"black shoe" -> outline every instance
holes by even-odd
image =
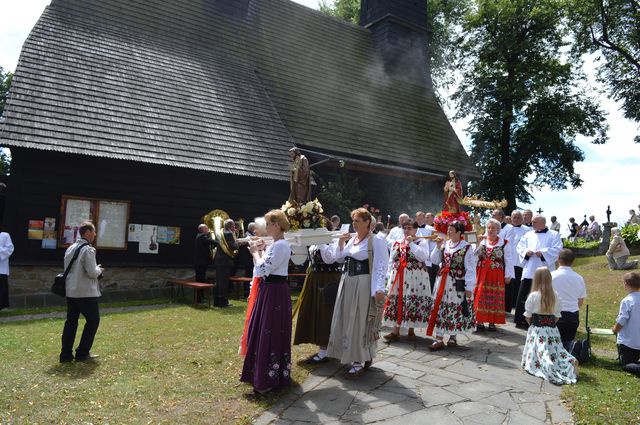
[[[369,360],[365,361],[364,365],[364,369],[367,370],[371,367],[372,363],[372,360]]]
[[[99,355],[89,354],[85,356],[76,356],[75,359],[78,362],[88,362],[97,360],[99,357]]]
[[[528,330],[529,326],[528,324],[524,323],[516,323],[515,327],[519,329]]]
[[[492,332],[496,332],[497,330],[497,326],[496,328],[495,324],[492,323],[488,325],[488,331]]]
[[[60,363],[68,363],[73,361],[74,360],[73,357],[60,357],[59,360]]]
[[[486,329],[484,325],[485,324],[478,324],[476,327],[476,332],[482,332],[486,331]]]
[[[223,308],[233,307],[233,305],[229,303],[228,303],[224,305],[221,305],[218,307]]]

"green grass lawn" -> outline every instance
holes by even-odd
[[[237,353],[247,303],[235,300],[229,309],[195,309],[185,304],[151,310],[103,315],[92,352],[100,355],[99,362],[58,364],[62,319],[0,323],[0,423],[31,424],[45,423],[68,424],[92,423],[97,424],[181,423],[198,424],[221,423],[248,423],[283,394],[274,393],[260,399],[253,398],[251,386],[238,381],[243,359]],[[304,381],[310,370],[296,363],[313,352],[313,346],[302,346],[293,348],[293,384]]]
[[[603,336],[591,335],[593,361],[579,367],[579,381],[577,385],[565,386],[563,394],[573,410],[577,424],[640,424],[640,379],[621,370],[616,360],[617,354],[614,336]],[[619,308],[620,300],[626,295],[622,281],[623,271],[610,271],[606,265],[606,258],[602,256],[577,259],[574,269],[584,277],[587,285],[587,302],[589,306],[589,327],[594,328],[611,328],[615,322]],[[581,324],[577,338],[586,338],[584,306],[581,312]]]

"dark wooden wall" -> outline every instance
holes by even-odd
[[[181,227],[181,245],[160,245],[159,254],[138,254],[138,243],[129,243],[127,251],[99,250],[99,260],[105,267],[134,265],[165,266],[192,265],[193,242],[201,217],[212,209],[224,209],[233,218],[243,217],[247,223],[271,209],[280,207],[289,194],[289,182],[244,177],[135,162],[34,150],[12,149],[12,169],[8,184],[3,227],[11,234],[15,247],[11,263],[18,265],[40,264],[44,265],[61,264],[64,249],[42,250],[40,240],[27,240],[28,221],[53,217],[57,218],[56,229],[60,226],[60,204],[62,195],[123,200],[131,201],[130,223]]]

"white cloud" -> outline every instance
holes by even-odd
[[[17,63],[22,45],[45,8],[50,2],[50,0],[22,0],[8,2],[3,8],[2,24],[0,28],[0,65],[7,71],[14,71]]]

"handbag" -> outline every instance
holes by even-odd
[[[50,291],[56,295],[63,297],[66,297],[66,278],[72,266],[76,260],[82,248],[88,245],[90,245],[86,243],[79,246],[75,251],[73,257],[71,261],[65,270],[64,273],[60,273],[55,276],[53,284]]]

